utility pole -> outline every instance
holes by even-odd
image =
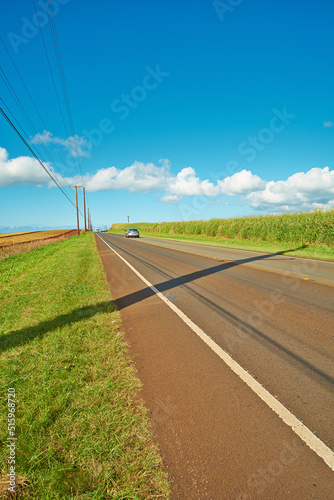
[[[129,219],[130,215],[127,215],[128,222],[129,224]]]
[[[87,216],[88,222],[88,230],[91,231],[92,231],[91,216],[88,208],[88,218]]]
[[[86,216],[86,210],[85,193],[85,187],[83,187],[83,193],[84,209],[84,222],[85,232],[87,231]]]
[[[79,219],[78,201],[77,188],[80,187],[84,187],[82,186],[74,185],[76,186],[70,186],[71,188],[75,188],[76,198],[76,206],[77,222],[77,232],[78,236],[80,234]]]

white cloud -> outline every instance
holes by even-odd
[[[217,189],[210,180],[205,180],[201,181],[196,175],[195,169],[188,167],[183,169],[174,177],[169,179],[169,184],[165,188],[167,192],[171,195],[175,195],[179,197],[186,196],[215,196]]]
[[[49,182],[51,179],[35,158],[25,156],[21,156],[13,159],[9,159],[7,150],[0,147],[0,186],[4,187],[11,185],[34,185],[41,186]],[[51,167],[47,164],[45,164],[47,168]]]
[[[160,201],[166,203],[179,203],[183,197],[192,196],[202,197],[204,204],[222,203],[227,204],[225,197],[237,197],[237,203],[243,202],[259,210],[268,211],[307,210],[334,206],[334,170],[327,168],[313,168],[306,172],[299,172],[292,175],[285,180],[273,181],[265,181],[250,171],[243,170],[215,183],[207,179],[201,180],[196,174],[195,170],[190,167],[183,168],[176,175],[171,173],[170,165],[168,160],[160,160],[160,165],[136,161],[131,165],[123,169],[119,169],[114,166],[103,168],[94,173],[89,173],[82,177],[76,176],[65,180],[70,184],[84,184],[88,191],[107,191],[122,190],[141,193],[155,192],[162,193]],[[9,159],[6,149],[0,147],[0,186],[21,185],[54,186],[53,182],[37,161],[33,158],[25,156]],[[45,165],[56,179],[62,184],[62,178],[52,170],[52,166],[46,163]]]
[[[159,200],[165,203],[177,203],[182,199],[179,196],[170,194],[166,194]]]
[[[121,170],[115,167],[111,167],[100,169],[94,174],[88,174],[83,178],[88,191],[119,190],[123,189],[132,192],[150,192],[160,190],[164,190],[165,194],[160,200],[169,203],[175,203],[185,196],[197,196],[214,197],[223,194],[231,196],[243,194],[263,188],[267,183],[249,171],[244,170],[222,180],[215,185],[208,179],[202,180],[197,176],[195,170],[191,167],[184,168],[175,176],[170,171],[170,165],[168,160],[161,160],[162,166],[156,166],[152,163],[145,164],[141,162],[135,161],[132,165]],[[80,178],[75,177],[67,180],[72,183],[76,182]]]
[[[329,127],[333,127],[334,125],[333,121],[326,121],[328,122],[324,122],[324,126],[325,128]]]
[[[41,142],[45,145],[50,143],[51,142],[56,140],[56,138],[52,138],[52,133],[46,130],[44,130],[42,134],[38,133],[32,138],[31,139],[31,143],[33,144],[37,144]]]
[[[266,182],[258,176],[251,173],[251,171],[243,170],[236,173],[231,176],[217,182],[220,194],[225,194],[229,196],[239,195],[248,193],[252,191],[256,191],[265,187]]]
[[[172,176],[169,171],[169,163],[166,161],[161,161],[162,165],[160,167],[156,166],[152,163],[145,164],[141,162],[135,161],[131,166],[127,167],[122,170],[115,167],[102,168],[94,174],[86,174],[83,178],[86,187],[88,191],[125,190],[132,192],[138,192],[145,193],[164,189]],[[76,178],[68,179],[68,182],[74,182],[79,179]]]
[[[67,139],[63,139],[58,137],[53,136],[51,132],[44,130],[42,134],[37,133],[31,140],[31,144],[37,144],[42,143],[45,145],[52,143],[53,144],[58,144],[69,150],[69,151],[73,157],[84,157],[89,158],[90,156],[91,143],[85,137],[76,135],[68,137]]]
[[[269,181],[263,190],[250,193],[243,199],[252,206],[258,209],[289,210],[307,210],[315,208],[330,206],[333,204],[334,196],[334,170],[330,171],[328,166],[324,168],[313,168],[306,172],[299,172],[294,174],[284,181]]]

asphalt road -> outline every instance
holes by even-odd
[[[333,460],[334,436],[333,412],[334,298],[333,264],[287,257],[185,244],[181,243],[142,239],[128,240],[122,236],[105,234],[97,237],[97,244],[103,261],[112,295],[121,311],[125,333],[143,385],[142,396],[146,403],[167,469],[173,482],[172,498],[198,499],[305,498],[334,499],[334,474],[327,462]],[[261,397],[235,373],[217,353],[220,348],[256,382],[285,407],[314,437],[314,446],[306,443],[296,424],[287,424],[266,402],[267,396]],[[193,324],[213,341],[215,352],[194,332]],[[325,457],[315,451],[320,443],[325,445]],[[150,284],[163,294],[165,302],[150,288]]]

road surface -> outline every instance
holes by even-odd
[[[172,498],[198,499],[307,498],[334,499],[334,443],[333,404],[334,264],[273,255],[142,238],[130,240],[118,235],[104,234],[97,236],[97,244],[103,261],[111,292],[121,312],[125,333],[143,385],[142,396],[148,408],[166,468],[172,480]]]

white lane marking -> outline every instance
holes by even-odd
[[[105,240],[101,238],[108,247],[164,302],[224,361],[231,369],[238,376],[296,433],[309,447],[312,450],[334,471],[334,452],[316,436],[283,405],[273,396],[229,355],[229,354],[220,347],[199,327],[153,285],[142,275],[124,258],[108,244]]]

